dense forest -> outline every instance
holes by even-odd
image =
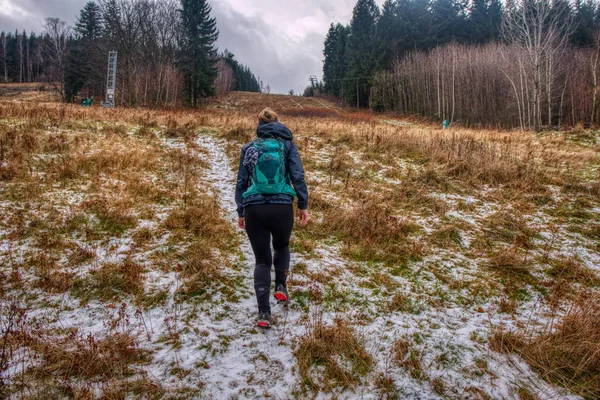
[[[117,105],[175,106],[184,102],[193,106],[204,98],[233,90],[260,91],[263,83],[228,51],[218,55],[215,45],[218,34],[215,19],[210,16],[211,8],[206,0],[168,0],[158,1],[136,0],[100,0],[88,2],[81,11],[74,26],[55,18],[47,18],[41,34],[21,31],[0,33],[0,81],[17,83],[32,82],[45,82],[51,84],[65,101],[76,101],[81,96],[103,99],[105,94],[108,51],[118,51],[117,84]]]
[[[468,3],[458,0],[387,0],[380,9],[373,0],[358,0],[349,25],[331,24],[324,45],[324,92],[342,99],[352,105],[436,118],[469,126],[490,126],[540,130],[544,126],[569,125],[600,122],[598,75],[600,71],[600,8],[594,0],[577,0],[573,3],[566,0],[510,0],[504,3],[497,0],[472,0]]]

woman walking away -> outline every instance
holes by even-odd
[[[309,219],[307,210],[308,202],[308,191],[304,178],[304,172],[298,150],[293,141],[292,132],[284,125],[279,122],[276,112],[266,108],[259,115],[257,134],[258,138],[242,148],[235,196],[239,218],[238,225],[247,232],[256,260],[254,275],[254,283],[259,312],[257,326],[269,329],[272,322],[270,306],[271,264],[275,269],[275,289],[274,296],[279,303],[288,304],[289,298],[286,283],[290,261],[289,242],[294,222],[293,207],[294,197],[298,197],[298,216],[302,226],[306,225]],[[274,253],[271,254],[271,237]]]

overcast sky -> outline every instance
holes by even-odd
[[[214,0],[209,2],[213,8],[213,14],[217,19],[220,34],[218,46],[221,51],[227,49],[234,53],[239,62],[249,66],[254,73],[262,79],[265,85],[269,84],[273,93],[287,93],[291,88],[300,93],[309,84],[308,77],[313,74],[322,77],[322,57],[323,42],[331,22],[349,23],[356,0]],[[58,17],[73,24],[79,11],[88,0],[0,0],[0,31],[13,31],[17,29],[40,32],[44,17]],[[380,6],[384,0],[376,0]]]

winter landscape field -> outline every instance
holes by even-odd
[[[201,398],[206,399],[596,399],[600,397],[600,141],[598,133],[579,126],[561,131],[528,132],[448,129],[387,115],[348,111],[320,98],[234,92],[199,111],[162,111],[90,108],[60,104],[34,91],[0,97],[0,398],[39,399]],[[237,229],[234,190],[240,147],[254,137],[257,113],[265,106],[273,107],[293,133],[307,172],[312,220],[307,227],[296,227],[292,239],[291,306],[274,306],[274,328],[263,331],[255,328],[256,306],[253,290],[253,255],[245,233]]]

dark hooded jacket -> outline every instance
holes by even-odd
[[[308,191],[304,176],[304,171],[298,150],[293,140],[292,132],[284,125],[278,122],[267,123],[260,121],[256,132],[258,137],[277,137],[284,139],[286,159],[287,159],[288,183],[292,184],[298,198],[298,207],[301,211],[307,209],[308,203]],[[244,217],[244,207],[249,205],[262,204],[293,204],[294,199],[291,195],[287,194],[265,195],[259,194],[247,196],[245,200],[242,195],[249,187],[250,172],[244,164],[246,153],[251,144],[250,142],[242,148],[238,173],[235,197],[239,217]]]

